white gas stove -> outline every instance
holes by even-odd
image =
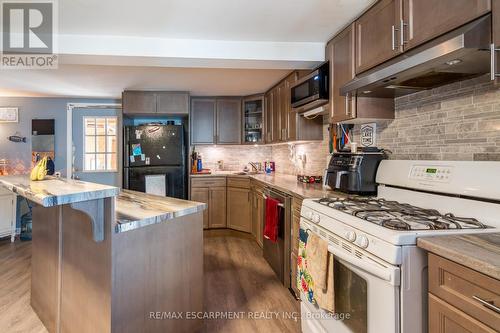
[[[425,252],[415,246],[417,238],[438,235],[499,232],[500,228],[500,162],[402,161],[389,160],[381,162],[377,173],[378,197],[341,196],[337,198],[305,199],[301,211],[301,228],[316,233],[329,242],[329,251],[333,253],[340,271],[334,273],[342,278],[342,272],[351,272],[344,276],[347,284],[355,276],[366,289],[361,297],[358,291],[351,294],[339,289],[336,295],[344,295],[336,303],[346,303],[337,307],[346,311],[355,309],[354,324],[347,321],[329,320],[303,320],[303,332],[426,332],[426,268],[427,264]],[[305,300],[302,304],[303,312],[311,314],[321,311]]]

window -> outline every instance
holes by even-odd
[[[117,171],[117,117],[84,117],[84,171]]]

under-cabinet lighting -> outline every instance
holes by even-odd
[[[451,60],[444,63],[448,65],[451,66],[461,63],[463,61],[460,59],[453,59],[455,60]]]

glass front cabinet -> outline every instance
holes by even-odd
[[[256,96],[251,96],[243,99],[243,144],[256,144],[263,143],[263,128],[264,106],[264,95],[258,95]]]

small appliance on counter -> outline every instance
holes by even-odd
[[[373,149],[369,151],[357,152],[335,152],[332,156],[326,174],[325,183],[333,190],[337,190],[348,193],[364,195],[375,194],[377,190],[376,181],[376,175],[377,169],[381,161],[387,158],[386,154],[383,150]]]

